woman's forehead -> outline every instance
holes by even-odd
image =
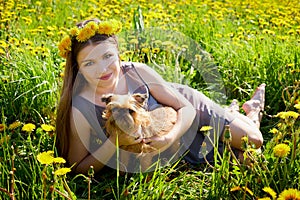
[[[118,53],[118,49],[117,49],[116,45],[108,42],[102,42],[94,46],[93,44],[92,44],[85,47],[78,53],[77,59],[78,61],[81,60],[96,57],[98,57],[107,53],[108,52],[114,53]]]

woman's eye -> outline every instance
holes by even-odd
[[[90,61],[88,62],[87,62],[83,65],[86,66],[90,66],[94,64],[94,62]]]
[[[107,54],[103,57],[106,59],[107,59],[113,56],[112,54]]]

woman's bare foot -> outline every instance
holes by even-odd
[[[246,116],[250,118],[257,126],[258,127],[260,127],[260,123],[262,116],[261,110],[262,111],[264,110],[265,98],[265,88],[266,84],[263,83],[257,88],[254,94],[251,99],[243,104],[242,107],[246,114]]]
[[[239,104],[237,99],[233,99],[231,103],[228,107],[229,110],[231,111],[235,111],[239,112]]]

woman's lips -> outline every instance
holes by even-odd
[[[99,79],[102,80],[108,80],[112,75],[112,73],[109,73],[109,74],[101,76]]]

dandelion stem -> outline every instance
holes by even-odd
[[[55,188],[54,189],[55,193],[56,192],[60,195],[64,197],[69,200],[71,200],[73,199],[69,197],[60,191]]]

